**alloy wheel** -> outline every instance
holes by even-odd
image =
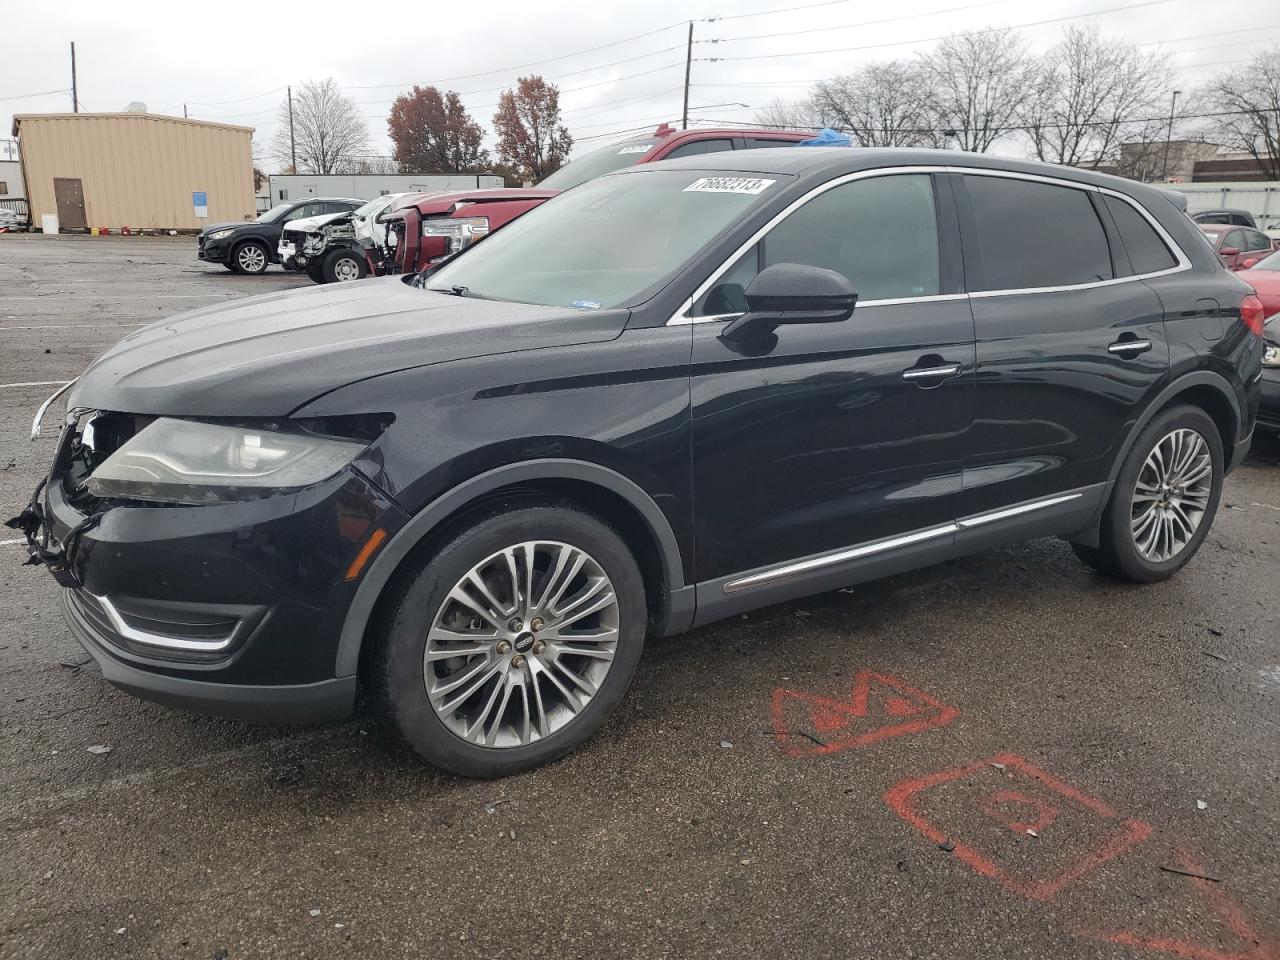
[[[1193,539],[1209,505],[1213,481],[1213,463],[1208,444],[1200,433],[1193,429],[1179,428],[1165,435],[1149,453],[1137,477],[1131,508],[1131,530],[1135,546],[1141,556],[1149,562],[1164,563],[1179,555]]]
[[[619,603],[612,583],[600,563],[578,547],[555,541],[530,541],[509,546],[473,566],[452,588],[433,619],[425,647],[423,669],[428,699],[437,716],[454,734],[471,743],[496,748],[519,747],[547,737],[573,723],[596,694],[612,666],[619,636]]]
[[[250,273],[257,273],[265,269],[266,261],[265,255],[260,247],[254,244],[246,244],[240,248],[237,254],[237,262],[244,271]]]

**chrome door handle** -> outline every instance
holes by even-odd
[[[1120,355],[1136,355],[1149,350],[1153,347],[1150,340],[1138,340],[1123,340],[1112,343],[1107,348],[1110,353]]]
[[[958,373],[960,369],[960,364],[949,364],[922,368],[910,368],[902,372],[902,379],[907,380],[913,380],[934,379],[952,376]]]

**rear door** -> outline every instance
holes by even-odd
[[[685,322],[694,323],[691,384],[693,485],[697,531],[696,576],[702,581],[949,523],[957,516],[963,454],[972,417],[973,325],[962,289],[954,206],[946,183],[937,184],[929,172],[877,172],[818,193],[776,225],[697,298]],[[839,323],[781,326],[763,342],[740,345],[720,339],[725,324],[745,310],[744,288],[761,268],[782,261],[836,269],[853,281],[860,298],[851,318]]]
[[[1091,188],[1046,178],[972,171],[958,177],[966,270],[976,331],[975,424],[964,473],[967,514],[993,510],[1040,498],[1051,498],[1106,480],[1123,441],[1155,388],[1166,378],[1169,364],[1162,303],[1130,265],[1102,194]]]

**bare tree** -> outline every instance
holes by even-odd
[[[1207,84],[1206,99],[1213,111],[1225,114],[1214,119],[1215,133],[1223,144],[1249,154],[1256,162],[1267,179],[1280,179],[1280,43],[1268,50],[1257,54],[1243,69],[1218,74]]]
[[[848,133],[857,144],[863,146],[918,146],[939,145],[938,135],[932,130],[932,98],[927,76],[921,65],[913,61],[896,60],[871,63],[850,74],[817,83],[809,102],[810,115],[821,125],[836,127]]]
[[[318,83],[308,81],[295,91],[293,99],[292,122],[294,148],[297,160],[295,173],[320,175],[350,172],[358,168],[368,141],[367,127],[354,102],[343,95],[332,77]],[[287,100],[281,103],[271,153],[283,167],[292,164],[289,105]]]
[[[1122,142],[1144,129],[1149,137],[1156,128],[1155,120],[1168,111],[1172,75],[1166,55],[1158,51],[1146,52],[1127,42],[1103,37],[1095,25],[1066,27],[1062,39],[1044,55],[1021,116],[1036,157],[1043,161],[1094,168],[1117,160]]]
[[[805,101],[788,101],[781,98],[774,98],[755,114],[755,122],[765,127],[790,128],[805,128],[818,125],[818,121],[809,102]]]
[[[932,91],[934,122],[943,129],[954,130],[960,149],[984,153],[997,141],[1011,132],[1010,127],[1027,97],[1029,84],[1034,74],[1032,61],[1022,37],[1008,28],[956,33],[942,40],[934,50],[921,56],[921,60]]]

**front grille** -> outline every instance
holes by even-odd
[[[104,645],[139,657],[184,662],[218,662],[231,656],[255,629],[265,615],[265,608],[253,606],[178,603],[118,597],[99,597],[84,588],[70,590],[69,599],[74,610]]]

